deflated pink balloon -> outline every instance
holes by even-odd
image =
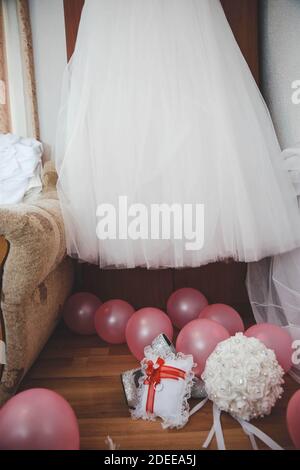
[[[278,362],[284,370],[286,372],[290,370],[292,366],[292,357],[293,353],[292,344],[292,339],[288,332],[279,326],[272,324],[265,323],[261,323],[253,326],[248,329],[244,334],[249,337],[254,337],[260,340],[268,348],[274,351]]]
[[[105,342],[112,344],[121,344],[126,342],[126,337],[125,332],[128,321],[133,314],[135,310],[128,302],[121,300],[110,300],[100,306],[95,315],[95,326],[98,334]]]
[[[213,304],[208,306],[203,309],[199,316],[200,319],[209,319],[217,322],[227,329],[230,335],[234,335],[239,332],[244,332],[245,329],[244,324],[238,312],[231,307],[227,305],[223,304]]]
[[[78,424],[74,411],[65,399],[55,392],[45,389],[32,389],[18,394],[7,402],[0,410],[0,450],[79,450],[80,446],[80,440]]]
[[[69,329],[74,332],[81,335],[92,335],[96,334],[94,319],[96,311],[102,303],[98,297],[90,293],[83,293],[85,292],[72,295],[66,302],[64,307],[63,314],[64,320]]]
[[[191,288],[182,288],[172,293],[168,300],[167,305],[167,312],[173,324],[179,329],[183,328],[186,324],[193,320],[197,318],[201,312],[208,304],[206,297],[199,291],[195,289]]]
[[[173,336],[173,327],[169,318],[162,310],[155,308],[143,308],[134,313],[128,321],[126,329],[126,338],[128,346],[131,352],[140,362],[144,357],[144,348],[152,343],[153,340],[160,334],[165,334],[172,342]]]
[[[287,410],[287,424],[290,436],[296,448],[300,450],[300,390],[298,390],[292,397],[289,402]]]
[[[176,350],[185,354],[191,354],[197,366],[194,370],[195,374],[200,378],[204,370],[207,359],[219,343],[229,338],[230,336],[227,330],[221,325],[214,321],[205,319],[196,319],[187,324],[181,331],[178,336],[176,344]]]

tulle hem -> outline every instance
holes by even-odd
[[[138,268],[150,270],[178,269],[198,268],[209,264],[218,263],[225,263],[227,264],[239,262],[248,264],[251,263],[255,263],[274,256],[279,256],[290,252],[300,247],[300,241],[283,250],[277,249],[274,251],[267,249],[261,252],[259,257],[246,257],[244,258],[239,255],[235,256],[230,255],[226,256],[222,255],[218,257],[210,257],[204,258],[200,261],[196,262],[179,264],[174,262],[166,264],[157,263],[149,264],[151,263],[129,264],[122,263],[118,264],[111,264],[103,262],[100,263],[98,259],[92,257],[87,259],[85,258],[80,258],[77,253],[71,252],[68,251],[68,255],[76,260],[80,263],[87,263],[98,266],[100,269],[110,270],[137,269]]]

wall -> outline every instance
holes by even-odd
[[[292,89],[292,83],[296,81],[300,81],[300,0],[265,0],[260,3],[262,10],[262,26],[261,30],[262,36],[262,76],[263,92],[271,112],[280,141],[283,148],[289,147],[300,141],[300,104],[292,103],[292,94],[297,95]],[[300,102],[300,93],[298,93],[299,99]]]
[[[37,85],[37,93],[40,123],[41,139],[45,145],[46,151],[46,157],[49,158],[54,149],[57,117],[60,103],[61,86],[63,73],[67,62],[65,32],[64,19],[63,0],[29,0],[33,40],[36,79]]]

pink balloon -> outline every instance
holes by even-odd
[[[199,291],[195,289],[191,288],[182,288],[172,293],[168,300],[167,305],[167,312],[173,324],[179,329],[183,328],[186,324],[198,317],[200,313],[208,304],[206,297]]]
[[[79,450],[80,446],[80,438],[78,424],[74,411],[65,399],[55,392],[45,389],[31,389],[18,394],[12,398],[4,405],[0,411],[0,450]]]
[[[173,329],[172,324],[169,318],[162,310],[155,308],[143,308],[134,313],[128,321],[126,329],[126,338],[128,346],[131,352],[140,362],[144,357],[144,348],[152,343],[152,342],[160,333],[165,334],[172,342],[173,336]]]
[[[245,329],[244,324],[238,312],[231,307],[227,305],[223,304],[215,304],[207,306],[203,309],[199,316],[200,319],[209,319],[215,321],[223,326],[228,331],[231,336],[235,335],[238,332],[244,332]]]
[[[178,336],[176,344],[176,350],[185,354],[190,354],[192,355],[197,366],[194,370],[195,374],[200,378],[204,370],[207,359],[219,343],[229,338],[230,336],[227,330],[221,325],[214,321],[205,319],[196,319],[187,324],[181,331]]]
[[[135,311],[131,305],[125,301],[121,300],[111,300],[106,302],[100,306],[95,315],[95,326],[98,334],[105,342],[112,344],[121,344],[126,342],[125,330],[128,321]]]
[[[278,362],[284,370],[286,372],[290,370],[292,366],[292,356],[293,352],[292,345],[292,339],[288,332],[284,330],[279,326],[272,324],[265,323],[261,323],[253,326],[248,329],[244,334],[249,337],[254,337],[260,340],[268,348],[274,351]]]
[[[94,319],[96,311],[102,303],[99,298],[92,294],[88,293],[78,293],[73,295],[69,298],[65,304],[63,312],[64,320],[69,329],[74,332],[81,335],[92,335],[96,334]]]
[[[287,424],[290,436],[296,448],[300,450],[300,390],[298,390],[292,397],[289,402],[287,410]]]

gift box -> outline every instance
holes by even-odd
[[[139,386],[139,380],[143,375],[142,368],[130,370],[121,374],[121,381],[123,388],[126,402],[130,410],[135,409],[137,402],[137,394]],[[162,357],[166,357],[169,353],[176,353],[175,347],[166,335],[161,334],[153,340],[151,345],[145,348],[145,352],[149,354],[152,352]]]
[[[121,374],[121,381],[126,402],[130,410],[134,410],[136,408],[138,397],[139,380],[143,375],[142,368],[136,368],[138,369],[128,370]],[[167,357],[171,353],[176,354],[176,350],[175,347],[166,335],[161,334],[153,340],[152,344],[145,349],[145,355],[155,354],[163,358]],[[199,399],[207,396],[204,383],[201,379],[194,377],[191,392],[191,397]]]
[[[131,410],[131,414],[134,419],[154,420],[161,417],[163,428],[181,428],[186,424],[189,418],[189,407],[188,400],[191,396],[194,374],[192,371],[194,367],[193,356],[187,355],[171,353],[165,358],[155,355],[156,354],[149,350],[141,364],[142,376],[139,380],[139,387],[137,393],[137,400],[135,408]]]

